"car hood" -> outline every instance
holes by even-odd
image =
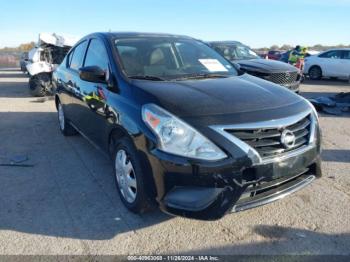
[[[240,76],[223,78],[181,81],[160,82],[154,81],[132,80],[135,87],[135,96],[139,103],[143,104],[152,102],[157,104],[172,113],[180,117],[190,117],[223,115],[236,114],[240,114],[244,112],[261,112],[265,110],[270,110],[274,111],[277,109],[290,106],[297,103],[304,102],[304,99],[285,88],[259,78],[246,74]],[[147,94],[136,93],[141,91]]]
[[[262,72],[282,72],[287,71],[292,72],[297,70],[296,68],[286,63],[278,61],[273,60],[259,59],[253,59],[249,60],[239,60],[234,62],[237,63],[242,67],[242,69],[252,70],[256,70]]]

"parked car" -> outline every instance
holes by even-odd
[[[267,57],[268,59],[275,60],[280,60],[281,56],[281,51],[275,50],[270,50],[269,52],[268,50]]]
[[[320,135],[317,114],[312,105],[305,99],[279,86],[247,74],[241,74],[234,66],[203,42],[184,36],[161,34],[133,33],[95,33],[82,38],[69,52],[62,63],[52,75],[57,87],[55,101],[58,112],[59,128],[64,136],[80,133],[110,156],[113,162],[116,188],[124,205],[133,212],[142,213],[157,203],[162,210],[170,214],[200,219],[217,219],[232,211],[240,211],[272,202],[300,189],[309,184],[317,177],[321,177],[320,160]]]
[[[281,54],[281,56],[279,60],[280,61],[286,63],[288,63],[289,58],[290,54],[290,52],[293,50],[289,50]]]
[[[305,63],[304,72],[305,74],[309,75],[310,79],[317,80],[323,77],[327,77],[343,79],[350,79],[350,48],[340,48],[338,49],[333,49],[325,51],[317,55],[310,56],[305,59]]]
[[[262,59],[252,50],[247,46],[239,42],[235,41],[219,41],[215,42],[211,42],[208,44],[228,60],[234,63],[238,63],[243,71],[247,73],[264,79],[272,82],[276,84],[281,85],[295,92],[299,92],[299,87],[302,76],[300,70],[288,64],[283,63],[278,61]]]
[[[20,68],[23,73],[27,72],[26,66],[28,62],[28,52],[24,52],[21,54],[20,61]]]
[[[29,51],[29,57],[28,62],[26,65],[26,69],[29,73],[30,77],[28,84],[29,91],[31,95],[37,97],[41,97],[48,94],[52,96],[54,87],[52,84],[52,73],[55,69],[62,61],[67,53],[74,44],[76,43],[77,39],[70,37],[64,37],[56,34],[40,33],[39,36],[39,40],[37,44],[34,48]]]

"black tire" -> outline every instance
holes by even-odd
[[[322,71],[320,67],[318,66],[312,66],[309,70],[308,74],[311,80],[320,80],[322,77]]]
[[[51,85],[51,78],[50,74],[46,73],[41,73],[31,77],[29,80],[29,91],[32,96],[37,97],[42,97],[46,95],[48,90]]]
[[[121,200],[126,207],[131,211],[138,214],[144,213],[154,208],[152,197],[149,196],[148,189],[149,183],[146,178],[145,174],[142,168],[141,162],[136,149],[133,144],[131,140],[126,137],[123,137],[118,139],[112,139],[111,152],[112,161],[113,161],[115,183]],[[130,162],[133,168],[133,174],[132,174],[136,181],[136,196],[134,200],[130,202],[124,195],[122,189],[122,185],[118,183],[117,172],[117,153],[123,151],[126,153],[126,163]]]
[[[57,104],[58,116],[58,120],[59,126],[61,133],[65,136],[70,136],[77,135],[78,133],[76,129],[70,124],[69,120],[65,117],[64,108],[62,104],[61,104],[59,100]]]

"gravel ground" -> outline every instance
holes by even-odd
[[[323,133],[323,178],[317,180],[306,188],[284,199],[262,207],[239,213],[229,214],[219,221],[205,222],[169,216],[157,211],[141,216],[132,214],[124,208],[114,188],[111,164],[99,152],[80,136],[65,138],[60,134],[56,119],[56,112],[53,101],[42,102],[36,98],[30,97],[27,91],[27,79],[24,74],[14,71],[0,71],[0,163],[4,163],[10,156],[26,154],[30,160],[26,161],[34,167],[0,167],[0,254],[83,254],[87,255],[106,254],[285,254],[350,254],[350,115],[337,117],[321,114],[320,121]],[[345,91],[350,91],[350,85],[346,82],[315,81],[302,84],[301,91],[304,96],[311,97]]]

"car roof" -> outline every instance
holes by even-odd
[[[240,45],[245,45],[241,43],[242,42],[231,40],[226,40],[224,41],[208,41],[209,44],[214,44],[212,45],[219,44],[225,44]]]
[[[195,39],[189,36],[172,34],[161,33],[141,32],[96,32],[98,33],[93,33],[85,37],[97,36],[106,37],[104,38],[113,39],[124,38],[143,37],[148,37],[161,38],[159,37],[168,38],[172,38],[191,39]]]
[[[328,49],[321,52],[335,51],[350,51],[350,48],[330,48],[332,49]]]

